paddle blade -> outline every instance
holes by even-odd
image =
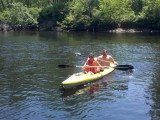
[[[131,65],[117,65],[115,68],[115,69],[120,70],[131,70],[135,68]]]
[[[75,66],[69,65],[62,64],[57,66],[60,68],[65,68],[69,67],[73,67]]]

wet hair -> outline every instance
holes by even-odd
[[[88,57],[89,58],[94,58],[94,56],[91,52]]]

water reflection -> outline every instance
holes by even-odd
[[[115,76],[118,71],[115,71],[115,72],[93,83],[88,84],[84,86],[80,86],[75,88],[64,90],[66,91],[61,91],[63,102],[65,105],[65,110],[69,112],[72,116],[72,117],[70,118],[75,119],[79,118],[79,116],[82,118],[89,119],[89,116],[86,114],[100,114],[95,116],[94,115],[94,119],[98,119],[98,116],[101,115],[103,116],[103,113],[97,111],[100,111],[104,109],[109,109],[111,104],[116,104],[120,99],[122,100],[126,98],[127,96],[129,77],[127,77],[127,72],[126,74],[123,70],[121,73],[118,74],[124,75],[119,78],[119,76]],[[105,110],[105,114],[109,112],[109,110]],[[106,117],[101,117],[104,118]]]
[[[81,85],[75,87],[69,88],[63,89],[65,88],[60,88],[61,94],[62,94],[62,98],[69,98],[71,96],[77,96],[82,94],[86,94],[90,96],[94,96],[95,93],[99,93],[100,92],[105,91],[109,92],[109,90],[114,91],[127,90],[128,88],[127,84],[128,80],[113,80],[113,77],[111,81],[108,76],[105,76],[105,77],[95,82],[82,85]],[[130,74],[132,74],[133,70],[132,72],[128,71],[122,71],[124,72],[120,74],[126,74],[128,76]]]
[[[100,88],[100,84],[98,83],[94,83],[92,84],[82,85],[74,87],[75,88],[64,89],[60,89],[62,94],[62,97],[64,98],[74,95],[86,94],[84,93],[89,94],[90,94],[90,95],[99,90]]]

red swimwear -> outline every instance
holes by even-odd
[[[82,68],[83,70],[84,71],[88,73],[89,72],[91,72],[95,74],[96,73],[100,72],[100,68],[98,66],[99,66],[97,62],[95,61],[96,60],[92,61],[89,59],[88,59],[86,64],[87,65]],[[98,67],[90,67],[92,66],[96,66]]]

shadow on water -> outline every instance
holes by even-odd
[[[60,89],[61,93],[62,93],[62,97],[64,98],[74,95],[78,95],[86,93],[88,94],[92,94],[97,91],[99,90],[100,86],[100,84],[98,83],[91,83],[93,84],[81,85],[71,88],[65,89]]]

